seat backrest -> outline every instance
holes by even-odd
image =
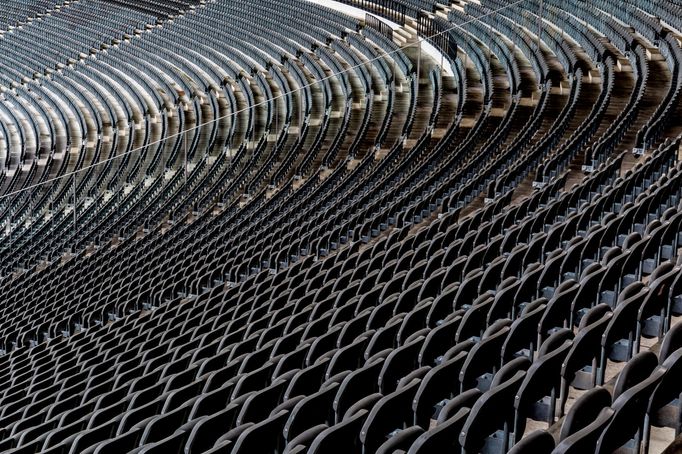
[[[566,342],[570,340],[572,342],[574,338],[573,330],[567,328],[563,328],[554,332],[548,337],[544,341],[540,346],[538,350],[538,357],[544,356],[546,354],[558,348],[565,346]]]
[[[349,417],[329,428],[324,430],[313,440],[308,451],[309,454],[343,454],[359,451],[360,443],[358,435],[362,426],[366,419],[368,414],[367,410],[362,409],[349,416]]]
[[[418,355],[424,341],[424,337],[419,336],[418,338],[396,349],[389,354],[384,363],[378,379],[379,388],[383,394],[387,394],[395,390],[399,380],[417,366],[418,362]]]
[[[200,452],[211,447],[225,428],[233,427],[243,404],[247,397],[242,395],[242,398],[232,402],[223,410],[217,413],[207,416],[202,417],[200,421],[195,424],[188,437],[187,444],[188,448],[191,448],[192,452]]]
[[[555,442],[553,437],[549,432],[542,430],[537,430],[526,436],[512,447],[508,452],[508,454],[551,454],[555,447]]]
[[[583,454],[589,452],[594,452],[598,440],[604,428],[610,420],[613,414],[613,410],[609,407],[602,409],[597,417],[589,424],[576,432],[561,440],[554,450],[552,454]]]
[[[682,323],[677,323],[666,333],[661,346],[659,354],[659,361],[661,364],[671,355],[676,351],[682,347]]]
[[[114,433],[118,425],[120,417],[119,418],[112,420],[97,427],[80,432],[75,438],[72,445],[71,452],[74,453],[82,451],[99,442],[110,438]]]
[[[208,392],[203,393],[195,402],[188,418],[192,419],[211,414],[224,408],[229,402],[234,386],[234,382],[228,382],[221,387]]]
[[[237,439],[232,450],[232,454],[263,453],[269,453],[280,452],[285,443],[282,435],[284,427],[289,417],[289,411],[283,410],[262,421],[253,425],[246,429]]]
[[[650,281],[648,284],[649,290],[640,309],[639,319],[643,321],[651,316],[665,311],[667,316],[669,300],[669,293],[675,277],[679,272],[679,267],[674,267],[673,263],[668,261],[661,264],[650,277]]]
[[[569,383],[574,379],[576,372],[585,366],[590,365],[595,358],[598,357],[601,344],[601,339],[602,335],[613,315],[606,304],[599,304],[589,311],[581,320],[581,325],[585,324],[579,331],[573,342],[572,346],[561,369],[561,377]],[[592,320],[592,315],[599,318]]]
[[[283,426],[283,432],[285,440],[290,440],[302,432],[309,427],[320,424],[326,424],[330,425],[334,422],[333,406],[333,402],[339,388],[339,384],[334,382],[298,402],[291,412],[287,420]]]
[[[561,366],[572,345],[572,339],[564,339],[564,342],[552,350],[537,358],[528,369],[523,381],[516,395],[514,403],[515,408],[523,414],[530,405],[544,397],[550,395],[552,389],[558,390]]]
[[[352,404],[361,398],[378,391],[378,377],[383,365],[384,360],[382,357],[369,361],[361,368],[355,370],[345,377],[341,383],[334,398],[333,406],[336,416],[336,422],[338,422]]]
[[[615,399],[612,405],[613,415],[606,426],[597,443],[595,454],[602,454],[611,453],[628,441],[639,430],[643,429],[644,416],[648,406],[650,398],[656,387],[661,381],[665,373],[665,368],[659,366],[650,376],[628,389]]]
[[[646,294],[646,288],[639,282],[627,286],[619,295],[619,300],[627,293],[631,295],[619,302],[613,312],[613,315],[606,328],[601,340],[602,348],[602,355],[601,362],[605,365],[606,357],[623,362],[627,360],[632,349],[632,338],[635,334],[638,312],[641,305]],[[614,350],[614,346],[622,339],[628,340],[628,344],[627,351],[619,354]]]
[[[467,407],[461,408],[449,418],[440,423],[417,438],[409,449],[407,454],[426,454],[444,452],[457,452],[459,447],[458,438],[460,432],[471,410]],[[474,392],[481,393],[476,388],[467,392]]]
[[[560,434],[560,441],[583,429],[592,422],[595,421],[600,412],[605,408],[610,407],[612,400],[610,392],[606,388],[600,387],[596,387],[584,393],[576,400],[567,413],[562,424]]]
[[[662,365],[666,372],[654,391],[648,405],[647,411],[650,415],[667,404],[679,398],[682,393],[680,386],[682,379],[682,347],[669,355]]]
[[[437,357],[445,353],[450,346],[451,341],[454,337],[461,320],[461,316],[456,316],[444,321],[438,326],[432,329],[426,337],[419,354],[419,364],[423,366],[433,366]]]
[[[392,434],[388,440],[387,440],[377,449],[376,454],[392,454],[399,451],[406,451],[419,436],[424,433],[424,429],[418,426],[412,426],[405,429],[397,431],[398,432]]]
[[[543,341],[547,338],[549,331],[555,328],[560,328],[566,325],[567,321],[569,320],[575,296],[581,286],[574,280],[570,279],[561,283],[557,288],[554,295],[549,301],[546,309],[541,319],[538,330],[540,334],[540,340]]]
[[[526,371],[518,371],[513,377],[484,393],[475,403],[459,435],[459,443],[466,452],[478,452],[485,442],[486,438],[505,426],[512,427],[514,414],[512,409],[514,397],[518,390],[526,374]],[[506,440],[502,440],[505,445]]]
[[[340,344],[338,349],[331,358],[325,376],[327,379],[339,372],[345,370],[354,370],[365,361],[363,355],[366,349],[370,339],[374,332],[373,330],[367,331],[359,332],[357,337],[353,336],[353,340],[347,344]],[[351,325],[352,321],[345,325],[348,327]]]
[[[504,326],[496,332],[483,339],[473,347],[469,353],[460,373],[459,379],[462,391],[469,389],[475,385],[475,380],[484,373],[492,373],[498,368],[499,362],[499,353],[509,331],[509,326]]]
[[[546,307],[547,300],[543,298],[535,301],[527,305],[524,309],[520,317],[515,320],[510,327],[510,331],[502,347],[502,361],[505,362],[512,358],[514,354],[523,349],[528,349],[531,355],[537,347],[537,328]]]
[[[157,442],[143,446],[139,453],[140,454],[172,454],[181,452],[189,435],[185,432],[178,432]]]
[[[497,386],[511,378],[519,371],[528,371],[532,363],[527,357],[523,356],[507,362],[496,372],[491,382],[491,388]]]
[[[613,390],[613,396],[614,402],[623,393],[644,380],[649,377],[654,370],[658,365],[658,359],[654,352],[648,351],[643,351],[636,355],[626,364],[617,377]]]
[[[145,443],[156,442],[173,434],[177,428],[181,426],[189,413],[191,402],[181,407],[171,411],[151,418],[144,429],[141,441]]]
[[[414,379],[411,383],[381,398],[372,408],[360,432],[360,439],[366,452],[374,452],[383,442],[388,434],[392,432],[396,429],[401,429],[412,423],[413,416],[412,409],[412,403],[420,383],[420,380]]]
[[[466,311],[458,328],[455,340],[460,341],[473,337],[479,338],[487,326],[486,321],[488,313],[494,302],[494,298],[491,293],[486,292],[475,300],[473,304]]]
[[[307,395],[318,390],[324,379],[326,370],[329,362],[329,358],[325,358],[317,362],[297,372],[290,382],[284,394],[284,400],[286,400],[297,395]]]
[[[437,415],[437,425],[443,424],[444,422],[452,417],[463,408],[471,408],[483,393],[478,388],[473,388],[471,389],[459,394],[454,398],[444,402],[444,404]]]
[[[488,319],[492,321],[499,318],[510,317],[513,311],[513,299],[521,284],[520,280],[514,276],[505,279],[497,285],[495,296],[495,301],[488,313]]]
[[[280,403],[283,394],[288,384],[287,380],[276,379],[274,383],[267,387],[251,394],[245,401],[235,423],[239,425],[246,422],[257,422],[267,417],[272,409]]]
[[[116,454],[122,452],[127,452],[138,446],[138,444],[142,431],[138,428],[131,429],[132,430],[105,441],[98,444],[93,451],[94,454]]]
[[[283,453],[284,454],[296,452],[300,452],[298,450],[294,451],[297,447],[303,447],[305,451],[315,438],[323,431],[330,427],[325,424],[319,424],[311,427],[302,432],[297,436],[288,441],[288,442]]]
[[[412,406],[414,413],[414,424],[415,424],[427,430],[430,420],[434,414],[434,408],[436,404],[444,399],[448,399],[457,394],[458,390],[457,382],[461,368],[467,355],[467,352],[460,352],[457,356],[439,365],[432,369],[424,376],[416,393]]]

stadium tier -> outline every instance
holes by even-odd
[[[682,225],[682,3],[671,0],[338,0],[3,0],[0,11],[0,453],[457,454],[672,453],[682,447]]]

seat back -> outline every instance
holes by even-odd
[[[362,453],[361,444],[358,435],[369,413],[367,410],[362,409],[356,412],[337,424],[323,431],[313,440],[308,451],[309,454],[333,454]]]

